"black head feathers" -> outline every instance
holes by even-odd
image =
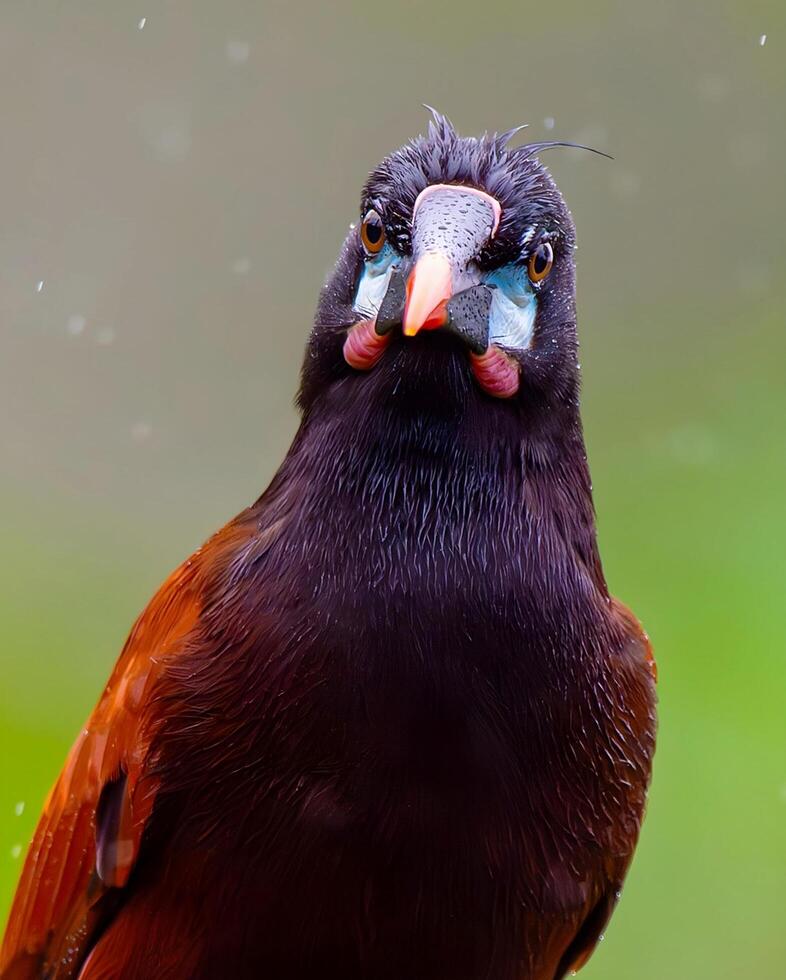
[[[427,185],[438,182],[464,184],[484,190],[499,201],[502,208],[502,218],[493,253],[487,257],[490,265],[507,262],[516,257],[534,231],[541,230],[561,239],[566,246],[573,245],[573,223],[561,195],[549,173],[537,159],[537,153],[555,146],[581,146],[553,140],[510,147],[510,140],[525,127],[519,126],[502,133],[485,134],[479,137],[461,137],[447,117],[431,109],[433,117],[429,122],[427,135],[417,137],[384,159],[371,174],[363,190],[362,211],[372,206],[383,213],[389,235],[400,253],[407,254],[410,248],[410,220],[416,197]]]
[[[576,419],[579,378],[576,354],[575,287],[573,253],[575,238],[573,220],[556,183],[537,157],[541,151],[563,143],[550,141],[511,146],[511,140],[524,127],[473,137],[460,136],[445,116],[433,110],[427,131],[385,157],[366,180],[361,197],[361,220],[372,208],[385,226],[387,265],[373,265],[363,246],[359,227],[350,228],[332,275],[323,288],[303,369],[300,405],[305,411],[319,394],[344,381],[368,392],[368,397],[383,399],[410,381],[416,388],[433,367],[439,376],[429,381],[434,403],[456,402],[456,391],[468,406],[475,398],[466,350],[442,336],[405,340],[398,329],[367,385],[358,376],[356,362],[346,360],[342,352],[348,330],[368,317],[367,309],[378,310],[390,284],[385,276],[394,269],[406,282],[413,268],[413,216],[419,196],[429,186],[442,184],[467,186],[485,193],[498,206],[499,222],[472,258],[471,278],[498,290],[499,304],[488,315],[488,341],[499,335],[502,346],[521,365],[519,394],[503,409],[508,412],[524,411],[548,421],[565,412]],[[526,277],[529,261],[545,243],[553,260],[547,282],[517,287],[517,275]],[[516,310],[509,314],[504,307],[504,298],[518,289]],[[361,305],[356,302],[362,280],[367,293]],[[376,305],[367,303],[378,281]],[[445,357],[436,357],[437,348],[444,349]]]

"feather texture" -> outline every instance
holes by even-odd
[[[556,980],[585,963],[613,910],[639,834],[654,747],[654,665],[647,637],[631,613],[608,594],[597,548],[590,482],[579,416],[571,219],[548,173],[528,155],[507,148],[508,135],[466,141],[437,113],[427,136],[386,159],[365,187],[405,241],[411,204],[424,181],[469,180],[501,198],[509,252],[534,219],[556,229],[554,273],[539,297],[533,344],[521,356],[522,385],[514,399],[490,399],[475,385],[461,341],[440,331],[408,341],[394,335],[372,371],[355,373],[341,355],[363,258],[357,231],[351,231],[320,301],[301,380],[301,429],[267,492],[170,576],[135,625],[111,677],[46,804],[19,883],[0,958],[3,979],[286,977],[290,980]]]

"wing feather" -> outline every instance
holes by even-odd
[[[154,712],[149,711],[152,690],[167,663],[185,652],[198,624],[209,573],[245,534],[242,524],[235,521],[220,532],[167,579],[133,627],[109,681],[87,723],[73,745],[62,772],[49,795],[23,867],[0,954],[0,976],[5,980],[21,980],[44,975],[51,980],[74,976],[89,949],[102,912],[102,900],[111,889],[122,888],[128,880],[155,802],[157,786],[151,755],[151,738],[155,728]],[[100,810],[103,793],[113,793],[111,821],[102,824]]]

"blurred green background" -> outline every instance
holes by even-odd
[[[613,590],[634,608],[651,633],[660,667],[661,729],[649,815],[621,906],[586,978],[782,978],[786,959],[786,289],[783,272],[786,255],[786,4],[771,2],[506,2],[289,4],[249,2],[69,3],[4,0],[0,9],[1,230],[0,235],[0,497],[3,537],[0,591],[0,917],[4,916],[43,797],[102,685],[133,619],[167,572],[266,485],[295,431],[292,395],[317,292],[356,211],[361,181],[380,157],[426,126],[421,101],[438,106],[467,134],[530,122],[529,137],[583,140],[615,155],[615,162],[565,149],[546,156],[576,218],[585,418],[605,565]]]

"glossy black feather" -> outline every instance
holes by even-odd
[[[100,933],[79,934],[80,951],[90,951],[79,978],[129,977],[387,980],[556,980],[585,961],[612,911],[639,835],[654,745],[654,690],[648,640],[633,616],[608,595],[597,547],[590,481],[579,415],[572,220],[552,179],[526,147],[509,149],[507,135],[465,139],[437,113],[428,134],[389,156],[369,177],[362,200],[378,209],[397,247],[406,253],[414,199],[429,182],[466,182],[498,197],[504,211],[499,235],[482,258],[488,265],[520,259],[546,235],[556,256],[547,287],[539,290],[534,345],[519,354],[522,384],[515,398],[493,400],[477,386],[462,341],[442,331],[405,340],[397,332],[374,370],[359,374],[342,358],[343,340],[358,316],[352,305],[364,255],[357,229],[350,231],[319,304],[301,375],[299,433],[268,490],[174,576],[197,613],[134,710],[147,747],[136,792],[154,803],[128,883],[112,892]],[[98,807],[98,853],[120,826],[120,783],[110,783]],[[15,962],[24,977],[52,950],[24,946]]]

